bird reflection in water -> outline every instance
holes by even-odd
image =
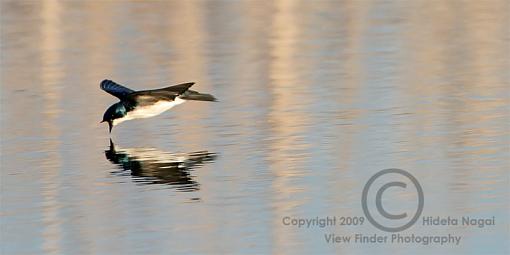
[[[170,153],[157,150],[153,148],[128,148],[122,149],[115,146],[112,140],[110,140],[110,149],[105,151],[105,155],[108,160],[122,168],[122,170],[113,172],[111,174],[124,176],[130,174],[135,182],[143,184],[168,184],[180,191],[194,191],[199,190],[199,184],[194,180],[191,174],[192,170],[201,166],[207,163],[213,162],[218,155],[205,151],[200,151],[188,153]]]

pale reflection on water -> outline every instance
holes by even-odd
[[[510,151],[509,2],[504,0],[472,1],[174,1],[149,2],[48,0],[44,1],[0,1],[1,41],[1,108],[0,245],[2,254],[50,253],[54,254],[217,253],[238,253],[315,254],[319,253],[458,254],[509,254],[508,212]],[[430,229],[414,226],[409,233],[463,235],[460,246],[414,245],[358,245],[326,244],[324,234],[375,233],[371,225],[356,228],[298,229],[282,225],[281,217],[361,216],[360,196],[364,184],[377,170],[394,167],[411,171],[423,186],[425,197],[424,215],[496,217],[496,227],[482,229],[453,226]],[[107,77],[136,89],[154,88],[194,80],[196,90],[212,93],[219,99],[219,103],[188,102],[156,118],[125,122],[114,129],[115,151],[109,149],[107,126],[98,124],[104,111],[116,99],[99,90],[99,82]],[[171,165],[161,173],[160,161],[166,162],[179,152],[205,151],[212,152],[192,169]],[[397,211],[408,203],[388,204]]]
[[[124,176],[128,175],[132,176],[134,181],[143,184],[167,184],[175,188],[180,191],[195,191],[199,189],[199,184],[193,180],[191,173],[192,170],[208,162],[212,162],[216,157],[215,153],[210,153],[206,151],[200,151],[188,153],[171,153],[160,151],[154,148],[119,148],[110,140],[110,148],[104,152],[107,159],[122,169],[111,173],[118,176]]]

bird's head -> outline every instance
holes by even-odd
[[[125,106],[120,102],[115,104],[114,104],[108,108],[105,112],[103,116],[103,120],[100,122],[107,122],[109,125],[109,132],[111,133],[113,126],[118,123],[115,123],[115,120],[119,119],[125,116],[127,112]]]

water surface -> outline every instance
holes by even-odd
[[[140,2],[104,1],[1,1],[1,144],[0,243],[2,254],[157,254],[182,253],[369,254],[373,253],[402,254],[508,254],[509,231],[510,102],[509,89],[509,3],[505,1],[186,1]],[[360,203],[362,187],[373,174],[388,167],[409,170],[422,184],[426,200],[423,215],[442,216],[496,217],[496,226],[484,228],[449,226],[430,228],[415,226],[404,232],[423,235],[453,233],[464,237],[460,245],[373,245],[329,244],[323,239],[326,232],[344,235],[356,233],[385,234],[367,223],[360,227],[296,228],[282,224],[282,217],[364,216]],[[107,125],[99,124],[105,109],[117,100],[99,89],[99,81],[108,78],[134,89],[156,88],[189,81],[197,82],[193,89],[214,94],[221,102],[189,102],[157,117],[121,123],[109,135]],[[415,199],[407,193],[400,193],[402,201],[386,205],[399,212]]]

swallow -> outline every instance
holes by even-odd
[[[110,80],[103,80],[100,84],[100,88],[106,92],[120,99],[120,101],[110,106],[104,113],[102,122],[107,122],[109,126],[109,132],[111,133],[113,126],[117,125],[124,121],[141,118],[149,118],[160,114],[170,109],[175,106],[183,103],[189,100],[202,101],[217,101],[213,95],[198,92],[189,89],[195,82],[184,83],[164,88],[159,89],[135,91]]]

